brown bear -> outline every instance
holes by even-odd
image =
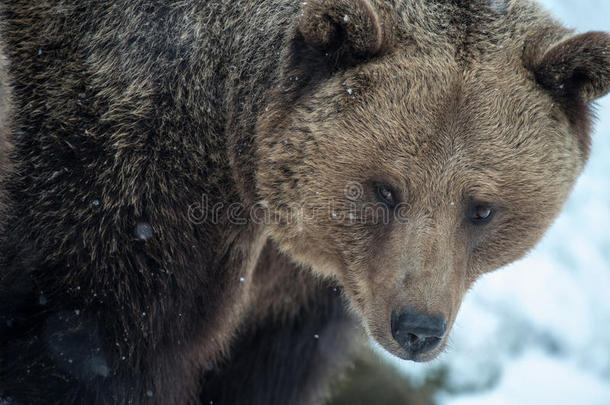
[[[143,0],[34,2],[30,0],[1,0],[0,30],[12,89],[12,130],[2,144],[12,144],[11,171],[2,176],[2,192],[6,205],[0,238],[0,397],[15,404],[301,404],[321,402],[325,384],[345,361],[360,328],[393,355],[417,361],[431,360],[442,351],[464,294],[477,277],[523,256],[538,240],[560,210],[590,153],[591,102],[610,91],[610,35],[597,32],[575,35],[530,1],[444,0],[191,0],[177,1]]]

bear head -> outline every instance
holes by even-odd
[[[389,352],[404,359],[427,362],[442,351],[465,293],[481,275],[519,259],[535,245],[559,213],[587,159],[590,144],[591,102],[610,91],[610,36],[599,31],[576,35],[560,26],[537,6],[528,2],[457,2],[433,1],[385,2],[369,0],[311,0],[302,3],[301,12],[286,41],[278,87],[271,92],[269,106],[259,118],[255,140],[257,153],[256,198],[273,213],[267,229],[282,251],[320,275],[336,279],[369,335]]]

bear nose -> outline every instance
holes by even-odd
[[[393,311],[391,317],[391,327],[392,335],[396,342],[408,353],[413,357],[423,354],[432,350],[438,346],[441,342],[446,330],[446,323],[444,319],[438,316],[427,315],[413,311],[404,311],[399,313]]]

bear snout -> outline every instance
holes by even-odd
[[[430,315],[411,310],[403,310],[402,312],[392,311],[391,318],[391,331],[394,339],[405,351],[411,359],[416,359],[429,352],[437,348],[441,343],[446,332],[447,327],[447,323],[443,317],[435,315]]]

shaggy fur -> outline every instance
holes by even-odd
[[[0,179],[5,179],[13,169],[11,160],[9,156],[12,150],[11,136],[10,134],[12,127],[12,93],[9,81],[8,72],[8,59],[4,53],[3,43],[0,37]],[[6,192],[2,190],[3,182],[0,185],[0,216],[5,217]]]
[[[186,404],[203,403],[276,404],[320,402],[329,374],[342,363],[358,319],[368,334],[396,356],[409,357],[390,336],[390,313],[407,307],[444,317],[451,327],[463,295],[477,276],[519,258],[535,244],[558,213],[585,162],[589,146],[590,102],[610,91],[610,37],[602,32],[574,36],[530,1],[372,0],[101,1],[61,1],[1,0],[0,29],[14,95],[10,99],[4,61],[0,66],[0,163],[6,212],[0,219],[0,396],[25,404]],[[374,189],[380,181],[393,187],[404,221],[379,221]],[[491,203],[497,214],[487,226],[475,227],[464,218],[470,204]],[[256,222],[249,214],[253,208],[264,208],[270,219]],[[434,352],[414,360],[427,361],[443,349]],[[8,162],[8,144],[15,144]]]

